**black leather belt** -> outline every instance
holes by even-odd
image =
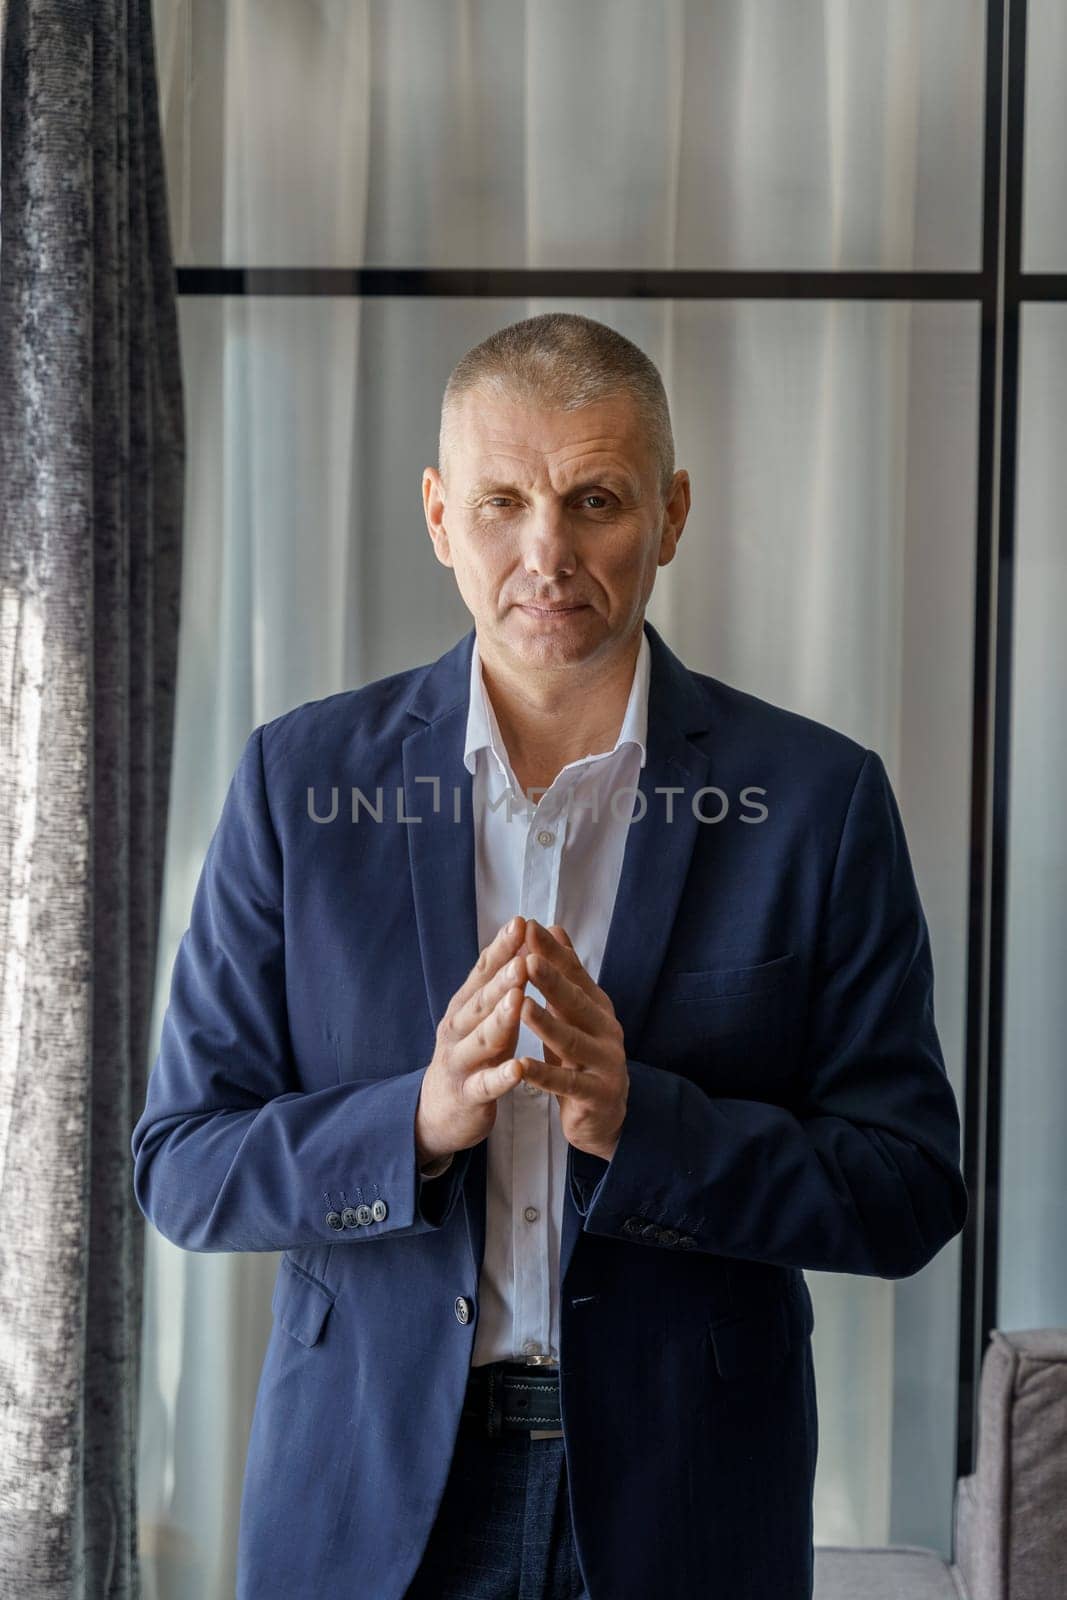
[[[461,1417],[462,1426],[495,1438],[503,1432],[523,1432],[534,1438],[563,1437],[558,1370],[517,1362],[502,1361],[471,1367]]]

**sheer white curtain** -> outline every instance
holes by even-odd
[[[978,321],[976,308],[945,304],[240,298],[182,301],[189,465],[178,723],[154,1039],[200,864],[245,733],[288,707],[435,657],[470,624],[450,574],[435,562],[421,514],[420,471],[435,460],[439,396],[454,360],[496,326],[553,307],[580,310],[622,329],[658,362],[671,396],[679,461],[693,476],[694,506],[675,563],[660,574],[648,615],[690,665],[842,728],[883,754],[897,790],[934,939],[939,1027],[958,1094],[962,1063]],[[966,268],[979,264],[982,9],[977,0],[711,4],[690,0],[534,0],[502,6],[483,0],[232,0],[227,6],[165,0],[156,21],[176,260],[183,265]],[[143,1566],[148,1600],[221,1600],[232,1592],[240,1482],[277,1256],[184,1254],[149,1230],[141,1472]],[[947,1551],[953,1461],[958,1241],[921,1274],[900,1284],[812,1273],[820,1424],[816,1541],[923,1543]]]
[[[1067,1024],[1067,847],[1062,798],[1067,791],[1067,721],[1063,709],[1067,670],[1067,554],[1062,531],[1067,468],[1063,446],[1067,423],[1067,306],[1026,305],[1022,321],[1012,726],[1013,770],[1010,797],[1009,888],[1005,975],[1004,1112],[1000,1186],[1002,1251],[998,1292],[998,1324],[1007,1327],[1067,1326],[1067,1155],[1067,1083],[1064,1072],[1064,1041]]]

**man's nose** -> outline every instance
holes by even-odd
[[[575,570],[576,558],[573,533],[564,507],[540,507],[527,524],[524,555],[525,566],[528,573],[552,578],[562,573],[571,573]]]

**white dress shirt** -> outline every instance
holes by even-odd
[[[532,808],[515,777],[484,685],[477,636],[473,645],[464,762],[473,775],[478,941],[482,949],[515,913],[565,928],[586,970],[597,981],[606,944],[641,767],[645,764],[650,650],[644,631],[621,729],[613,749],[569,762]],[[557,1366],[559,1359],[559,1261],[567,1150],[556,1098],[524,1081],[498,1099],[496,1121],[488,1136],[486,1243],[479,1285],[479,1318],[472,1357],[473,1366],[503,1360]],[[543,1059],[543,1041],[521,1021],[515,1055]],[[526,989],[542,1005],[545,997],[531,981]]]

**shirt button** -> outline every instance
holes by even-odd
[[[529,1080],[524,1080],[523,1087],[526,1093],[530,1095],[538,1095],[544,1092],[540,1087]]]
[[[539,1215],[539,1210],[534,1206],[530,1205],[524,1208],[524,1217],[529,1222],[536,1221]]]
[[[542,1349],[538,1341],[528,1340],[523,1345],[523,1352],[528,1355],[539,1354]]]
[[[554,842],[555,836],[554,832],[547,829],[541,829],[536,835],[538,843],[545,847],[549,846]]]

